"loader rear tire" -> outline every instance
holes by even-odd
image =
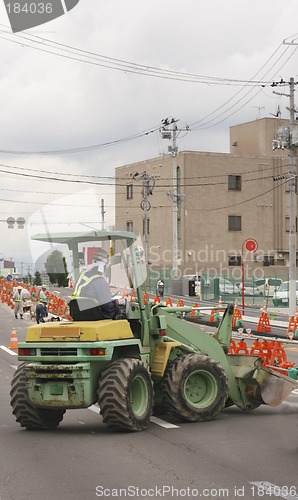
[[[27,389],[27,378],[25,370],[26,363],[22,363],[17,369],[12,380],[10,393],[11,397],[11,405],[13,409],[12,413],[16,416],[16,421],[20,423],[21,427],[25,427],[29,430],[47,430],[56,428],[62,420],[65,410],[55,409],[43,409],[37,408],[30,402]]]
[[[153,385],[149,372],[139,359],[131,358],[127,358],[118,360],[109,364],[103,372],[99,382],[98,398],[98,402],[103,420],[109,429],[121,431],[141,431],[146,429],[152,414],[153,404]]]
[[[163,400],[172,414],[181,419],[189,422],[200,421],[206,421],[214,419],[223,409],[228,397],[228,382],[224,371],[216,361],[204,355],[195,353],[186,355],[176,359],[171,366],[167,369],[162,382],[162,394]]]

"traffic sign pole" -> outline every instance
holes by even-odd
[[[245,308],[244,299],[244,249],[248,252],[254,252],[258,249],[258,245],[257,240],[249,238],[251,239],[246,239],[242,244],[242,257],[241,261],[242,267],[242,314],[244,314],[244,306]]]

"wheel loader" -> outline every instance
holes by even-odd
[[[127,231],[98,231],[91,234],[69,235],[62,240],[73,250],[74,259],[78,254],[78,244],[84,241],[95,241],[103,246],[108,244],[110,256],[108,279],[111,287],[115,286],[126,291],[127,295],[122,300],[122,310],[119,318],[94,321],[65,321],[35,325],[28,328],[26,340],[18,344],[18,358],[21,362],[13,378],[11,388],[11,405],[17,422],[23,427],[30,430],[54,429],[59,425],[66,410],[85,408],[98,404],[103,421],[109,429],[119,431],[145,431],[152,415],[169,413],[184,422],[199,422],[213,419],[228,406],[236,405],[244,411],[250,411],[262,404],[277,406],[298,386],[298,382],[264,366],[262,358],[257,356],[228,354],[232,332],[233,305],[227,306],[215,334],[206,333],[196,325],[185,320],[185,315],[193,310],[190,306],[174,307],[159,303],[155,304],[148,300],[145,287],[146,271],[142,248],[137,236]],[[132,297],[127,293],[133,289],[136,296]]]

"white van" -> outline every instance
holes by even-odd
[[[236,285],[234,284],[228,279],[224,277],[220,277],[219,279],[218,277],[219,283],[219,294],[222,295],[230,295],[234,294],[238,295],[239,293],[239,291]]]
[[[289,304],[289,282],[287,281],[288,282],[283,282],[279,288],[274,294],[273,299],[273,304],[275,307],[281,305],[288,306]],[[296,281],[296,305],[298,301],[298,281]]]
[[[263,278],[255,281],[255,285],[258,287],[261,296],[268,296],[272,297],[274,294],[278,289],[282,283],[282,280],[277,278]]]

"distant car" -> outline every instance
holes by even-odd
[[[219,278],[219,294],[222,295],[226,295],[237,294],[238,292],[238,290],[235,284],[230,281],[229,279],[223,278]]]
[[[263,279],[256,280],[255,283],[259,289],[260,291],[260,295],[263,296],[268,296],[272,297],[274,294],[278,289],[282,283],[282,280],[277,278],[261,278]]]
[[[237,286],[239,291],[239,295],[242,295],[242,291],[244,291],[243,295],[247,296],[251,296],[256,297],[261,296],[261,293],[259,289],[254,282],[244,282],[243,285],[243,289],[242,287],[242,283],[238,283]]]
[[[279,305],[283,305],[285,306],[289,305],[289,282],[285,280],[280,286],[276,292],[274,292],[273,299],[273,304],[275,307]],[[298,301],[298,281],[296,281],[296,304]]]

